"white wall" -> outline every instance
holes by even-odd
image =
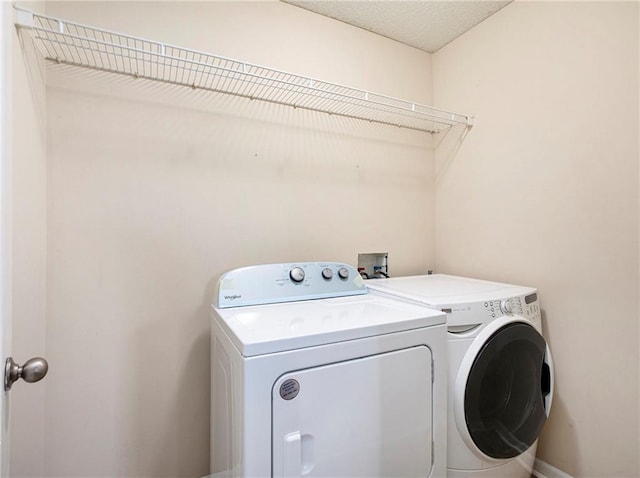
[[[13,34],[12,72],[13,76],[13,200],[12,240],[13,244],[13,303],[12,346],[14,359],[21,364],[33,356],[46,356],[45,344],[46,236],[47,193],[46,182],[46,153],[44,63],[34,49],[33,43],[23,36],[19,36],[12,26]],[[46,380],[32,385],[20,381],[14,385],[9,395],[11,404],[11,441],[10,470],[11,476],[43,476],[45,439],[44,428]],[[43,4],[31,2],[28,7],[35,10],[43,10]]]
[[[638,225],[639,92],[638,2],[515,2],[433,55],[434,99],[440,105],[477,114],[476,124],[454,156],[451,138],[444,140],[436,155],[436,258],[439,271],[534,285],[539,288],[545,331],[555,357],[556,391],[551,416],[541,438],[539,457],[574,476],[639,476],[638,384],[639,368]]]
[[[356,263],[358,252],[388,252],[392,274],[420,273],[434,265],[434,198],[432,141],[429,135],[178,88],[61,67],[49,72],[47,93],[48,183],[47,353],[52,365],[47,385],[45,472],[47,476],[202,476],[209,470],[209,307],[216,278],[226,269],[254,263],[329,259]],[[279,2],[148,3],[51,3],[46,5],[49,14],[346,84],[427,104],[431,102],[431,55]]]

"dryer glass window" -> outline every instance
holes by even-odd
[[[489,338],[477,356],[470,371],[464,396],[465,418],[469,432],[476,446],[486,455],[496,458],[511,458],[519,455],[528,449],[536,440],[546,420],[544,405],[544,395],[549,392],[547,384],[549,370],[545,363],[546,344],[544,339],[532,326],[522,323],[511,323],[500,329]]]

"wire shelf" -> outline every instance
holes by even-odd
[[[33,30],[36,43],[44,58],[54,62],[173,84],[320,112],[433,133],[458,125],[472,126],[474,117],[445,111],[416,103],[251,64],[206,53],[104,30],[16,8],[16,27]]]

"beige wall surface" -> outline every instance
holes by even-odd
[[[476,125],[460,146],[444,137],[436,154],[436,254],[438,271],[538,286],[543,312],[543,325],[555,359],[556,389],[551,415],[541,438],[538,457],[577,477],[639,477],[638,382],[639,372],[638,223],[639,99],[638,2],[515,2],[433,55],[434,99],[438,104],[476,114]]]
[[[45,87],[44,63],[27,37],[19,36],[13,27],[12,61],[13,87],[13,169],[12,173],[13,199],[12,241],[13,245],[13,291],[12,355],[17,362],[21,364],[33,356],[46,356],[45,337],[46,239],[47,204],[46,173]],[[25,476],[32,477],[43,476],[45,438],[44,429],[46,380],[35,384],[16,383],[9,395],[11,405],[11,424],[10,473],[12,477]],[[28,7],[34,10],[43,10],[42,3],[29,3]]]
[[[34,280],[36,294],[43,294],[42,261],[47,260],[46,354],[53,367],[47,380],[46,415],[37,408],[44,400],[44,388],[19,390],[37,414],[14,402],[12,421],[28,424],[15,432],[11,467],[15,476],[48,476],[200,476],[208,471],[209,343],[209,306],[216,277],[228,268],[263,262],[334,259],[355,262],[358,252],[388,251],[393,275],[420,273],[436,265],[439,271],[534,285],[540,289],[545,331],[556,362],[556,398],[538,453],[542,459],[576,476],[638,476],[638,262],[638,5],[634,3],[513,3],[433,56],[433,99],[431,55],[277,2],[137,3],[48,2],[49,14],[422,102],[477,115],[476,125],[460,144],[459,130],[438,139],[434,178],[431,140],[427,135],[168,86],[61,67],[49,72],[46,113],[39,93],[41,73],[18,64],[17,102],[30,106],[20,112],[24,143],[16,194],[16,210],[26,221],[15,229],[16,260],[24,264],[14,278],[16,310],[31,318],[14,327],[14,351],[24,357],[41,353],[44,340],[27,341],[28,334],[42,330],[42,300],[29,301],[27,281]],[[28,435],[37,436],[45,420],[44,442],[29,456]],[[47,166],[42,161],[43,117],[47,120]],[[44,191],[48,203],[47,230],[41,217]]]
[[[358,252],[389,252],[390,270],[395,274],[421,273],[434,264],[434,191],[432,138],[425,134],[138,80],[62,67],[47,71],[48,184],[47,354],[52,366],[47,384],[45,476],[202,476],[209,471],[209,310],[216,278],[230,268],[259,263],[314,260],[356,261]],[[423,103],[431,103],[431,55],[279,2],[141,3],[47,3],[47,13],[102,27],[321,78]]]

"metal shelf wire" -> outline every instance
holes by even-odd
[[[227,58],[96,28],[16,8],[16,27],[33,31],[38,48],[46,59],[54,62],[200,89],[288,106],[427,132],[436,133],[456,125],[472,126],[474,117],[450,112],[411,102]]]

